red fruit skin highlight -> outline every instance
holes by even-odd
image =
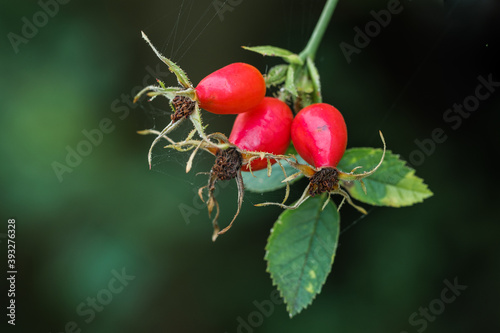
[[[195,90],[200,107],[210,112],[217,114],[238,114],[244,112],[260,103],[264,97],[266,92],[266,87],[264,79],[259,70],[249,64],[243,63],[233,63],[222,68],[210,74],[200,81]]]
[[[291,141],[291,126],[293,119],[293,113],[287,104],[276,98],[269,97],[265,97],[260,104],[244,113],[239,114],[236,118],[229,139],[229,141],[241,149],[251,151],[260,151],[280,155],[285,153]],[[257,159],[251,162],[252,171],[256,171],[267,167],[267,159]],[[243,165],[241,171],[249,171],[248,165]],[[275,159],[270,161],[275,164]]]
[[[347,144],[347,128],[342,114],[334,107],[325,103],[315,103],[301,110],[296,116],[292,124],[291,135],[294,146],[301,157],[311,165],[318,169],[324,167],[336,167],[344,154]]]

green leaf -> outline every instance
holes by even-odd
[[[267,56],[280,57],[287,62],[292,64],[303,65],[302,59],[296,54],[288,50],[272,46],[261,46],[249,47],[243,46],[244,49],[258,53]]]
[[[280,216],[274,225],[267,243],[265,259],[268,263],[268,271],[271,275],[273,282],[277,287],[285,301],[289,313],[291,317],[297,314],[309,305],[320,291],[331,269],[338,242],[340,219],[336,206],[331,202],[322,210],[325,198],[323,195],[309,199],[295,210],[285,210]]]
[[[295,86],[297,90],[297,96],[298,96],[297,100],[300,101],[300,108],[306,107],[314,103],[313,99],[314,91],[314,86],[312,81],[309,76],[308,71],[304,68],[300,68],[294,73],[295,79]]]
[[[289,66],[285,64],[281,64],[275,66],[271,68],[267,74],[266,73],[265,78],[266,86],[269,86],[267,87],[278,85],[284,82],[286,78],[288,67]]]
[[[296,89],[295,82],[295,71],[294,66],[289,66],[287,72],[287,74],[285,84],[285,90],[289,92],[292,95],[296,97],[298,96],[297,87]]]
[[[372,175],[363,179],[366,187],[367,193],[365,194],[359,182],[345,182],[342,184],[347,190],[353,198],[372,205],[396,207],[409,206],[421,202],[425,199],[433,195],[421,178],[417,177],[414,170],[405,165],[405,162],[399,158],[399,155],[387,151],[384,161],[378,170]],[[355,172],[367,171],[377,165],[382,155],[382,150],[373,148],[354,148],[346,151],[338,166],[339,169],[345,172],[349,172],[357,166],[361,166],[364,168]]]
[[[268,192],[280,189],[285,187],[287,183],[281,183],[285,178],[281,167],[276,163],[272,165],[272,172],[270,177],[267,176],[267,169],[264,169],[253,172],[254,176],[249,172],[242,172],[243,179],[246,190],[257,193],[261,193]],[[287,177],[299,171],[291,167],[287,162],[282,163],[285,170]],[[303,177],[303,175],[301,175],[288,183],[292,184],[294,183]],[[296,155],[297,159],[299,163],[306,163],[300,156]]]

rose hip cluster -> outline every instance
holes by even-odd
[[[251,172],[267,168],[269,176],[272,164],[278,163],[285,177],[287,191],[283,203],[267,202],[259,205],[276,205],[293,210],[310,197],[324,193],[333,194],[340,194],[352,205],[362,212],[366,213],[362,208],[354,205],[346,192],[340,188],[340,180],[348,181],[359,180],[372,174],[378,167],[362,174],[344,173],[336,168],[346,149],[347,141],[347,128],[342,115],[334,106],[324,103],[315,103],[303,108],[295,116],[286,102],[274,97],[266,97],[266,82],[261,73],[253,66],[243,63],[232,63],[208,75],[194,88],[185,73],[174,63],[160,54],[143,34],[144,39],[148,42],[161,60],[165,62],[176,76],[181,87],[167,87],[159,80],[159,86],[150,86],[145,88],[137,95],[136,100],[145,93],[153,99],[157,96],[167,97],[170,101],[173,111],[170,124],[160,132],[153,130],[140,131],[141,134],[153,134],[157,135],[151,146],[148,157],[150,167],[152,147],[162,138],[171,143],[166,147],[184,151],[193,150],[185,170],[189,171],[195,155],[201,149],[215,155],[215,162],[210,172],[208,184],[199,190],[200,197],[207,205],[209,215],[216,207],[216,213],[213,222],[214,229],[213,240],[230,229],[240,210],[243,199],[244,188],[242,172]],[[226,228],[220,230],[217,223],[219,212],[219,206],[213,195],[217,181],[236,179],[238,187],[238,206],[236,214]],[[201,120],[200,108],[216,114],[237,114],[229,138],[221,133],[206,134]],[[292,206],[285,205],[289,191],[288,182],[302,174],[310,179],[309,183],[300,199]],[[194,125],[194,129],[184,141],[175,142],[167,135],[185,119],[190,119]],[[298,163],[293,154],[286,154],[292,141],[296,152],[310,165]],[[283,160],[299,171],[288,177],[282,164]],[[203,194],[205,189],[209,194],[206,202]],[[201,140],[194,139],[196,133]]]

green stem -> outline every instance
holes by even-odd
[[[313,60],[316,54],[317,50],[332,16],[337,4],[339,0],[327,0],[320,17],[310,38],[306,46],[299,56],[304,62],[308,57]]]

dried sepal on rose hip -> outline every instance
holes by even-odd
[[[195,156],[199,150],[204,150],[215,156],[215,162],[209,174],[208,184],[198,190],[199,196],[207,205],[209,216],[216,210],[212,223],[214,230],[212,240],[229,230],[239,213],[243,202],[244,188],[242,172],[250,172],[267,168],[269,176],[271,172],[271,166],[275,163],[280,164],[283,174],[287,177],[285,170],[281,163],[282,159],[290,162],[294,161],[292,157],[283,155],[286,151],[291,141],[290,129],[293,119],[293,114],[287,104],[276,98],[266,97],[261,103],[245,113],[239,114],[236,118],[229,139],[221,133],[214,133],[207,135],[205,139],[199,140],[193,139],[195,133],[193,130],[184,141],[176,142],[156,131],[147,131],[142,133],[159,135],[171,143],[165,147],[183,151],[193,150],[186,166],[186,172],[190,171]],[[218,225],[219,205],[214,195],[216,182],[236,179],[238,190],[238,207],[235,215],[227,227],[221,230]],[[289,188],[287,185],[287,190],[284,203],[288,196]],[[205,189],[207,193],[207,198],[203,197]]]
[[[280,161],[289,157],[282,155],[286,152],[291,140],[290,130],[293,119],[293,113],[287,104],[277,98],[266,97],[260,104],[245,113],[239,114],[236,118],[229,138],[226,143],[232,146],[228,149],[216,151],[216,161],[211,171],[208,185],[200,190],[200,198],[204,188],[208,188],[208,196],[207,205],[210,214],[213,208],[217,207],[217,212],[213,222],[214,226],[213,240],[230,229],[240,211],[244,194],[244,185],[241,172],[251,172],[267,168],[269,176],[271,172],[271,165],[278,162],[286,178],[286,173]],[[226,180],[236,178],[238,189],[238,208],[234,217],[227,227],[219,231],[217,220],[219,207],[213,195],[215,184],[218,180]],[[288,198],[289,189],[288,185],[284,202]],[[226,139],[219,137],[220,144]]]
[[[286,178],[286,174],[280,160],[289,160],[290,156],[272,154],[260,151],[252,151],[244,150],[233,144],[222,133],[213,133],[206,136],[209,141],[201,140],[187,140],[171,144],[165,147],[183,151],[194,149],[188,161],[186,171],[189,172],[195,155],[200,149],[208,152],[215,156],[215,161],[209,173],[209,177],[208,184],[200,188],[198,193],[202,201],[206,203],[209,215],[210,217],[215,207],[216,211],[212,221],[214,231],[211,239],[215,241],[218,236],[228,231],[231,227],[239,214],[243,202],[244,192],[244,185],[242,176],[242,172],[246,169],[250,171],[250,165],[263,159],[267,166],[269,176],[271,172],[271,163],[279,163]],[[238,191],[237,210],[233,218],[227,226],[221,230],[218,224],[219,210],[219,205],[214,195],[215,188],[217,181],[226,181],[236,179]],[[207,199],[204,198],[204,190],[207,190]],[[218,143],[213,143],[214,139]],[[287,188],[287,196],[289,191]]]
[[[309,198],[324,193],[329,193],[324,208],[328,202],[331,194],[340,194],[347,202],[359,211],[366,214],[363,208],[354,204],[346,191],[341,188],[340,181],[360,181],[366,193],[362,179],[371,175],[380,167],[385,156],[385,142],[381,132],[380,133],[384,148],[381,160],[372,170],[359,174],[353,173],[358,167],[348,173],[338,170],[337,166],[346,150],[347,142],[347,128],[342,115],[334,106],[324,103],[317,103],[304,108],[296,115],[291,128],[291,135],[294,146],[298,153],[309,165],[288,161],[290,165],[300,171],[284,180],[288,182],[302,174],[309,178],[309,183],[299,200],[292,206],[266,202],[257,206],[277,205],[287,209],[294,209],[298,207]]]
[[[158,96],[162,96],[168,98],[174,111],[169,124],[164,128],[153,142],[148,153],[148,161],[151,168],[151,159],[152,149],[159,140],[176,128],[185,119],[190,119],[201,138],[206,140],[206,135],[201,121],[200,108],[216,114],[237,114],[245,112],[259,104],[265,96],[266,88],[263,76],[255,67],[245,63],[233,63],[213,72],[200,81],[198,85],[194,87],[187,75],[177,64],[162,55],[152,44],[143,31],[142,36],[161,60],[168,66],[170,71],[176,75],[180,87],[166,87],[162,81],[158,80],[158,84],[145,87],[134,98],[135,103],[144,93],[152,100]]]

